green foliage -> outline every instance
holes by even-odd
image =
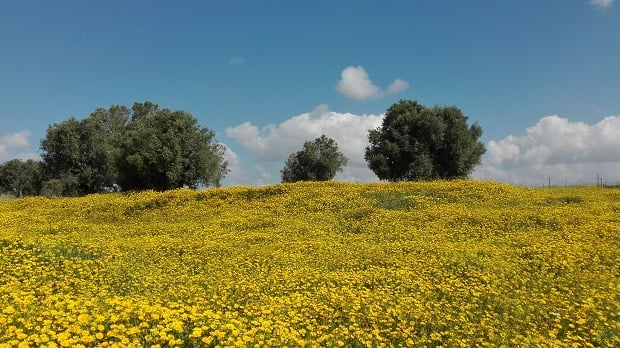
[[[101,133],[106,135],[106,141],[115,146],[117,145],[124,130],[129,120],[131,114],[131,110],[124,106],[112,105],[109,109],[99,108],[89,115],[88,120],[94,124],[101,132]]]
[[[324,135],[314,140],[305,142],[302,150],[290,155],[285,164],[285,167],[281,170],[282,178],[282,182],[311,181],[324,181],[333,179],[337,172],[342,171],[342,167],[346,165],[348,160],[338,149],[337,143],[332,139]]]
[[[146,116],[155,113],[159,109],[158,105],[153,103],[149,101],[146,101],[142,103],[134,103],[132,107],[132,116],[131,120],[133,121],[137,121]]]
[[[108,109],[98,108],[86,118],[79,121],[72,117],[65,121],[48,127],[45,139],[41,141],[42,156],[46,174],[49,180],[57,180],[45,186],[59,188],[59,182],[64,182],[61,186],[73,186],[74,181],[78,186],[69,190],[78,195],[107,191],[111,189],[116,182],[117,171],[112,162],[112,154],[119,141],[129,116],[129,111],[126,107],[114,105]],[[58,191],[54,188],[49,194],[58,195]],[[68,190],[62,188],[63,193]]]
[[[195,188],[199,186],[219,185],[221,179],[227,172],[227,164],[223,159],[225,147],[214,142],[214,133],[208,129],[199,127],[195,118],[182,111],[159,110],[157,105],[148,101],[134,104],[131,110],[124,106],[114,105],[107,109],[98,108],[86,118],[78,121],[74,117],[49,127],[41,145],[44,168],[46,179],[42,186],[42,194],[56,196],[74,196],[100,192],[114,191],[119,189],[130,190],[152,189],[161,190],[183,187]]]
[[[228,172],[227,163],[224,159],[225,146],[214,142],[215,134],[210,130],[200,127],[194,117],[183,111],[172,111],[168,109],[157,110],[157,106],[134,104],[134,116],[126,128],[118,147],[115,158],[115,163],[119,172],[118,182],[123,190],[139,190],[146,189],[165,190],[183,187],[195,188],[210,185],[219,186],[221,178]]]
[[[468,128],[467,117],[462,114],[461,110],[453,106],[428,108],[414,101],[402,100],[388,108],[381,127],[369,131],[368,137],[370,144],[365,150],[365,158],[370,169],[382,180],[401,181],[466,178],[480,161],[482,155],[485,151],[484,145],[478,141],[483,131],[476,123]]]
[[[44,196],[69,197],[74,197],[79,196],[84,193],[79,190],[79,186],[77,177],[72,175],[62,175],[55,178],[49,179],[43,182],[40,194]]]
[[[42,176],[41,163],[31,159],[24,161],[17,159],[13,159],[0,166],[0,192],[7,192],[12,194],[17,197],[20,197],[24,195],[36,195],[40,193]]]

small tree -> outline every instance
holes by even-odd
[[[381,127],[369,131],[368,137],[370,144],[365,150],[365,158],[369,167],[381,180],[400,181],[466,178],[480,161],[486,147],[478,141],[483,131],[477,124],[467,126],[467,119],[458,108],[453,106],[428,108],[414,101],[402,100],[388,108]]]
[[[0,185],[1,191],[10,193],[17,197],[21,197],[24,195],[38,195],[41,188],[41,163],[31,159],[24,161],[17,159],[13,159],[0,166]]]
[[[337,143],[333,140],[324,135],[314,140],[305,142],[302,150],[290,155],[285,164],[285,167],[281,170],[282,178],[282,182],[311,181],[324,181],[333,179],[337,172],[342,171],[342,167],[346,165],[348,160],[338,149]]]

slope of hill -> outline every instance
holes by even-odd
[[[385,184],[307,183],[220,189],[97,195],[71,199],[33,198],[0,201],[0,346],[55,346],[280,346],[519,346],[619,346],[620,342],[620,190],[591,187],[528,189],[487,182],[458,181],[448,182]]]

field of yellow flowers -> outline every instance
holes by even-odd
[[[423,346],[434,347],[561,346],[620,347],[620,189],[590,187],[529,189],[488,182],[455,181],[449,182],[383,184],[313,183],[281,184],[259,188],[241,187],[198,191],[184,190],[96,195],[79,198],[29,198],[0,201],[0,347],[85,347],[332,346]]]

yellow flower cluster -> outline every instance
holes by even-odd
[[[0,201],[0,347],[84,347],[353,346],[427,346],[432,347],[513,346],[620,347],[620,190],[591,187],[530,189],[486,182],[453,181],[447,182],[383,184],[311,183],[282,184],[259,188],[239,187],[198,191],[184,190],[97,195],[68,199],[40,197]]]

